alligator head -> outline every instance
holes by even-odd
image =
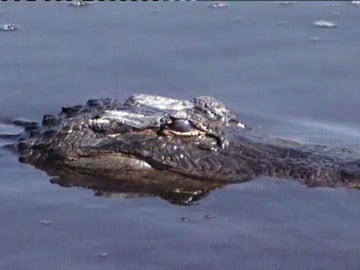
[[[69,172],[93,177],[138,183],[142,186],[146,183],[152,182],[163,187],[163,183],[172,183],[166,190],[177,189],[186,182],[189,193],[191,189],[188,183],[196,183],[194,190],[210,190],[222,184],[245,181],[264,176],[299,180],[311,186],[338,186],[359,187],[360,171],[359,152],[316,145],[304,145],[291,141],[257,134],[246,126],[220,101],[211,97],[199,97],[192,100],[179,100],[157,96],[141,94],[132,96],[124,102],[112,99],[89,100],[87,104],[64,108],[58,116],[45,115],[42,124],[28,123],[23,134],[19,137],[13,148],[20,154],[20,161],[32,164],[55,175],[74,179]]]

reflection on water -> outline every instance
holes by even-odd
[[[100,175],[94,175],[82,174],[74,171],[61,168],[52,167],[43,165],[44,166],[36,166],[40,169],[44,170],[50,175],[56,176],[50,180],[51,183],[59,185],[63,187],[82,187],[88,189],[94,190],[96,196],[119,198],[159,197],[168,201],[173,204],[184,205],[192,205],[209,194],[215,189],[225,185],[218,183],[208,183],[191,179],[163,171],[160,172],[156,171],[146,173],[146,177],[125,176],[125,172],[118,176],[113,174],[108,175],[104,172]]]

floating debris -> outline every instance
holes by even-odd
[[[277,3],[279,4],[277,5],[284,6],[288,6],[294,3],[290,1],[281,1]]]
[[[109,255],[108,252],[105,251],[101,251],[97,253],[97,256],[103,258],[107,257]]]
[[[189,217],[181,217],[181,221],[186,222],[190,222],[193,220]]]
[[[288,21],[287,20],[284,20],[277,22],[277,25],[281,26],[289,24],[288,23]]]
[[[239,17],[234,19],[234,22],[239,23],[245,24],[247,25],[256,24],[258,21],[258,19],[254,17]]]
[[[351,4],[356,5],[360,5],[360,1],[351,1]]]
[[[54,221],[47,219],[42,219],[44,220],[40,220],[40,224],[45,226],[49,226],[54,223],[52,222]]]
[[[204,216],[204,219],[209,220],[215,219],[215,215],[209,214],[208,214]]]
[[[81,7],[86,6],[90,4],[88,1],[82,0],[73,0],[68,4],[74,7]]]
[[[16,24],[1,24],[0,26],[0,30],[3,31],[16,31],[20,29],[20,26]]]
[[[325,20],[317,20],[319,21],[314,21],[313,24],[314,26],[324,28],[334,28],[338,25],[334,22]]]
[[[318,42],[322,40],[323,40],[323,38],[318,36],[313,36],[308,39],[313,42]]]
[[[154,14],[161,14],[164,12],[162,10],[158,9],[155,9],[151,10],[151,13]]]
[[[220,2],[217,2],[209,5],[210,8],[219,9],[227,8],[228,6],[228,4]]]
[[[333,8],[343,5],[340,3],[329,3],[328,6],[332,8]]]

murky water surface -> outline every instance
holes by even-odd
[[[0,94],[1,120],[18,118],[39,121],[43,114],[57,113],[62,106],[83,103],[89,98],[104,97],[125,98],[137,91],[185,99],[202,95],[217,96],[251,126],[262,132],[306,142],[358,147],[360,140],[359,101],[360,39],[358,28],[360,20],[360,6],[349,2],[231,3],[225,8],[209,8],[209,3],[105,3],[74,7],[65,2],[55,3],[17,3],[3,2],[0,6],[0,24],[19,25],[17,31],[0,31]],[[297,183],[280,180],[262,179],[217,190],[194,206],[189,207],[173,205],[157,197],[134,198],[93,196],[93,192],[79,187],[65,188],[49,182],[50,176],[28,165],[20,164],[15,156],[5,151],[0,151],[0,215],[1,221],[0,269],[270,269],[357,269],[360,264],[360,194],[359,190],[321,188],[311,189]],[[319,25],[319,21],[334,23],[333,27]],[[8,125],[0,125],[1,130],[10,130]]]

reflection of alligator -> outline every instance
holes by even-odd
[[[223,186],[218,183],[200,181],[195,179],[188,178],[164,171],[158,171],[154,170],[143,177],[134,178],[130,181],[124,179],[124,175],[118,175],[114,174],[106,175],[106,171],[99,175],[91,175],[77,172],[73,170],[64,168],[58,168],[51,166],[41,166],[40,169],[44,170],[49,174],[55,176],[49,182],[57,184],[63,187],[69,187],[78,186],[94,190],[96,196],[127,198],[152,197],[156,196],[166,200],[174,204],[187,205],[191,205],[195,203],[199,200],[205,197],[216,188]]]
[[[212,187],[207,186],[204,190],[209,190],[217,184],[246,181],[263,176],[276,177],[299,180],[310,186],[337,186],[360,187],[360,153],[346,149],[314,145],[304,145],[294,142],[277,138],[261,136],[246,127],[219,101],[210,97],[201,97],[186,101],[142,94],[133,96],[123,103],[113,99],[89,100],[85,106],[64,107],[58,117],[45,115],[42,124],[17,122],[25,125],[25,130],[12,146],[20,155],[20,161],[32,164],[40,168],[59,175],[61,171],[72,171],[81,174],[142,183],[156,179],[157,183],[171,181],[178,184],[193,179],[204,184],[212,183]]]

